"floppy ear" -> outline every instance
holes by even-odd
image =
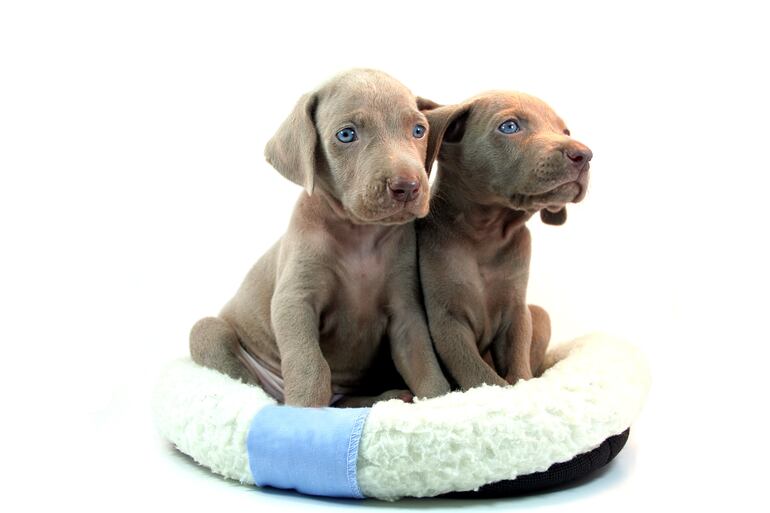
[[[430,175],[433,164],[438,156],[443,141],[452,142],[458,142],[464,133],[465,121],[471,109],[471,103],[442,106],[430,100],[418,97],[418,107],[428,119],[429,127],[428,142],[425,165],[426,172]]]
[[[269,163],[286,178],[299,185],[304,187],[308,194],[312,194],[314,187],[314,182],[318,140],[314,119],[314,115],[318,100],[317,93],[307,93],[300,98],[291,114],[282,124],[274,135],[267,143],[264,154]]]
[[[441,105],[429,99],[417,96],[419,97],[416,98],[418,110],[423,112],[437,108],[442,106]]]
[[[559,210],[555,212],[545,209],[540,209],[540,215],[541,219],[545,224],[554,225],[562,225],[566,222],[567,214],[566,207],[564,207]]]

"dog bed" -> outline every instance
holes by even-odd
[[[411,403],[394,400],[378,403],[369,409],[297,408],[279,405],[257,386],[248,385],[186,359],[172,362],[165,368],[156,387],[153,406],[158,431],[184,453],[217,474],[245,483],[293,489],[315,495],[393,500],[403,497],[516,495],[555,487],[587,474],[609,462],[623,447],[631,424],[640,411],[648,391],[650,379],[646,360],[634,346],[606,335],[590,335],[551,349],[546,357],[546,371],[539,377],[506,387],[486,386]]]

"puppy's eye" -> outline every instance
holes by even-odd
[[[565,128],[563,131],[564,134],[568,136],[572,135],[571,134],[570,130]]]
[[[426,128],[422,125],[417,123],[413,129],[413,136],[416,138],[422,138],[426,132]]]
[[[520,128],[516,120],[510,119],[502,123],[498,128],[499,131],[505,134],[512,134],[518,132]]]
[[[345,143],[350,143],[357,140],[357,135],[355,129],[349,127],[342,129],[336,133],[336,137],[340,142]]]

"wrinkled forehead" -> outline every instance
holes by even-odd
[[[338,123],[349,121],[358,125],[386,123],[399,124],[405,117],[412,116],[422,117],[417,107],[416,99],[410,91],[399,82],[384,74],[357,74],[337,79],[325,85],[319,92],[319,102],[315,121],[321,125]]]
[[[478,106],[477,113],[486,121],[493,122],[499,120],[503,121],[508,118],[513,118],[526,122],[535,128],[542,127],[549,127],[561,131],[566,127],[565,123],[548,104],[538,98],[523,93],[511,92],[491,92],[477,97]]]

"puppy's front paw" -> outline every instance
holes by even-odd
[[[531,379],[535,376],[530,372],[518,374],[511,373],[506,376],[505,380],[509,385],[514,385],[520,380],[526,380]]]
[[[383,393],[375,398],[375,402],[384,401],[394,399],[399,399],[406,403],[413,403],[414,395],[408,390],[401,390],[395,389]]]
[[[451,388],[447,380],[440,376],[440,379],[436,379],[429,383],[425,383],[421,390],[418,390],[415,395],[421,398],[431,398],[445,395],[451,391]]]

